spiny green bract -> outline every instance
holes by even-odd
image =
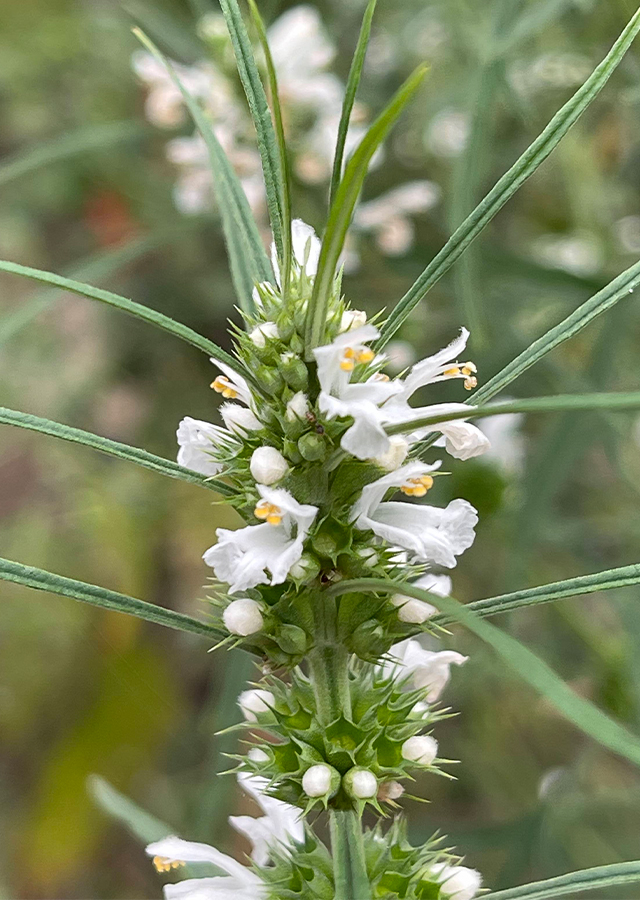
[[[427,771],[441,773],[436,765],[424,766],[403,758],[402,746],[410,737],[427,732],[435,722],[446,716],[446,712],[429,707],[424,703],[424,690],[404,690],[407,681],[369,666],[355,663],[349,672],[350,714],[342,713],[327,725],[320,725],[312,683],[299,669],[294,669],[289,685],[274,677],[266,677],[258,687],[270,692],[274,699],[267,711],[255,713],[255,725],[261,740],[252,746],[263,752],[240,758],[247,769],[270,779],[269,793],[281,800],[307,810],[318,804],[333,808],[362,808],[368,803],[384,815],[383,805],[396,809],[393,792],[387,792],[385,785],[414,779],[414,775]],[[304,774],[311,766],[327,764],[341,776],[338,786],[331,796],[312,800],[304,793],[302,782]],[[356,767],[367,769],[375,776],[379,786],[378,795],[367,801],[354,800],[346,791],[343,780]]]

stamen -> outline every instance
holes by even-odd
[[[443,375],[450,377],[456,377],[460,376],[461,372],[459,366],[454,366],[444,370]]]
[[[423,497],[433,487],[434,479],[430,474],[408,479],[401,487],[401,492],[408,496]]]
[[[272,504],[265,500],[261,500],[256,506],[254,510],[254,514],[256,518],[264,520],[271,525],[278,525],[282,522],[283,516],[282,510],[276,505]]]
[[[375,357],[375,353],[368,348],[357,349],[353,347],[345,347],[342,358],[340,362],[340,368],[344,371],[349,372],[353,371],[356,363],[363,364],[369,364]]]
[[[340,363],[340,367],[343,371],[350,372],[354,370],[355,364],[353,360],[347,358],[343,358]]]
[[[477,367],[473,362],[469,361],[464,364],[461,370],[463,375],[468,376],[472,375],[477,373]]]
[[[219,376],[211,383],[210,387],[220,394],[226,399],[236,399],[238,395],[236,390],[230,382],[229,379],[224,376]]]
[[[464,384],[464,388],[467,390],[472,390],[477,387],[478,382],[476,377],[470,376],[465,379]]]
[[[167,857],[155,856],[152,861],[154,866],[159,873],[167,872],[185,865],[185,862],[180,860],[173,860]]]
[[[356,353],[356,358],[359,363],[365,364],[371,362],[375,356],[374,352],[367,348],[366,348]]]

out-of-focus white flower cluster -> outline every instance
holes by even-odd
[[[269,43],[278,78],[279,91],[296,177],[308,185],[326,184],[330,178],[345,87],[339,77],[328,70],[337,52],[322,24],[318,11],[310,5],[299,5],[282,14],[268,30]],[[265,188],[252,123],[229,56],[229,44],[223,17],[213,12],[201,19],[199,32],[211,51],[209,59],[191,66],[173,65],[186,90],[202,105],[227,156],[239,176],[250,205],[259,222],[266,223]],[[438,186],[427,180],[414,180],[360,206],[353,225],[355,232],[372,233],[380,250],[388,256],[402,255],[410,249],[414,240],[413,216],[430,211],[437,203],[441,194]],[[206,145],[199,133],[169,139],[166,149],[167,158],[178,169],[174,197],[177,208],[184,214],[200,214],[214,207],[213,187]],[[133,69],[146,88],[145,115],[152,124],[165,130],[184,126],[188,120],[182,96],[166,69],[147,51],[137,51],[133,57]],[[344,152],[347,158],[365,134],[369,116],[364,104],[355,103]],[[359,254],[352,240],[345,255],[346,270],[355,271],[359,266]],[[383,158],[382,151],[372,160],[375,167]]]

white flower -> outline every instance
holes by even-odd
[[[438,749],[438,741],[429,735],[416,735],[403,742],[401,749],[402,757],[406,760],[426,766],[430,766],[437,757]]]
[[[431,873],[438,881],[441,886],[441,894],[448,900],[474,900],[482,884],[482,877],[478,871],[462,866],[453,866],[443,863],[439,863],[431,868]]]
[[[213,476],[220,472],[223,467],[222,463],[215,459],[215,450],[222,445],[229,442],[231,436],[223,429],[210,423],[186,417],[180,422],[177,432],[177,439],[180,448],[178,454],[177,461],[181,465],[208,476]]]
[[[251,406],[252,400],[252,396],[247,382],[242,376],[226,364],[211,357],[210,361],[220,369],[224,374],[219,376],[211,383],[211,387],[218,393],[222,395],[224,399],[231,400],[239,399],[248,406]]]
[[[264,348],[266,344],[266,339],[275,339],[279,337],[279,334],[277,324],[273,322],[265,322],[258,325],[249,333],[249,337],[257,348]]]
[[[454,664],[459,666],[466,662],[468,658],[454,651],[432,651],[426,650],[415,640],[407,640],[391,647],[390,654],[394,662],[385,664],[383,671],[387,673],[399,667],[401,676],[410,676],[415,689],[426,689],[426,699],[430,704],[438,700],[450,677],[450,666]]]
[[[292,423],[296,421],[303,420],[309,410],[309,402],[305,393],[299,391],[289,400],[286,406],[285,417],[288,422]]]
[[[259,604],[254,600],[247,598],[243,598],[232,601],[225,609],[223,613],[223,620],[225,625],[231,634],[246,636],[256,633],[262,630],[264,622]]]
[[[341,333],[359,328],[365,325],[367,320],[367,315],[364,311],[353,309],[348,309],[343,312],[341,319],[340,330]]]
[[[524,418],[522,414],[502,414],[488,417],[481,422],[481,427],[490,443],[486,458],[494,460],[509,474],[519,474],[523,469],[525,454],[525,440],[521,430]]]
[[[250,689],[241,693],[238,699],[238,703],[246,721],[253,723],[257,722],[257,716],[267,712],[274,706],[275,698],[271,692],[263,689]]]
[[[265,815],[257,819],[251,816],[231,816],[228,821],[235,829],[246,836],[253,845],[252,858],[257,865],[264,866],[269,862],[271,850],[276,843],[287,847],[292,841],[302,842],[304,838],[304,828],[300,811],[286,803],[270,796],[266,792],[268,779],[242,772],[237,775],[240,786],[256,801]]]
[[[317,798],[325,796],[330,790],[332,785],[332,771],[327,765],[319,764],[311,767],[305,772],[302,781],[302,787],[307,796],[311,798]]]
[[[444,509],[418,504],[382,501],[385,495],[391,488],[399,488],[409,496],[424,496],[433,481],[432,473],[438,469],[441,463],[426,465],[419,462],[413,462],[365,486],[351,513],[357,529],[370,530],[393,546],[407,550],[416,561],[436,563],[449,568],[456,566],[456,557],[470,547],[475,537],[474,528],[478,519],[476,510],[464,500],[454,500]]]
[[[394,435],[389,438],[389,447],[383,454],[375,458],[376,464],[386,471],[391,472],[397,470],[405,461],[410,449],[409,443],[406,438],[401,435]]]
[[[321,248],[321,243],[313,228],[299,219],[294,219],[291,224],[293,261],[300,273],[305,273],[307,277],[312,278],[316,275]],[[278,257],[276,247],[272,243],[271,250],[271,260],[277,284],[281,287],[281,278]]]
[[[289,469],[287,461],[277,449],[273,447],[265,446],[256,449],[251,456],[250,465],[250,471],[254,478],[259,484],[270,485],[279,481],[285,476]]]
[[[373,325],[363,325],[339,335],[331,344],[318,347],[313,351],[318,367],[318,378],[323,392],[341,398],[349,384],[351,377],[356,365],[372,363],[376,355],[369,348],[367,344],[379,336],[379,330]]]
[[[356,772],[349,773],[345,776],[348,780],[350,792],[353,797],[363,800],[370,799],[376,796],[378,789],[378,782],[376,777],[371,771],[364,769],[358,769]]]
[[[304,540],[318,512],[317,507],[299,504],[288,491],[258,485],[258,490],[262,498],[255,510],[257,517],[265,519],[265,523],[232,531],[221,528],[217,530],[218,543],[204,553],[204,561],[213,568],[218,579],[229,584],[230,594],[264,583],[277,584],[284,582],[291,568],[302,556]]]
[[[251,431],[261,430],[263,426],[252,410],[235,403],[226,402],[222,404],[219,411],[228,429],[235,434],[244,437]]]
[[[186,841],[175,836],[171,836],[150,844],[146,848],[146,853],[153,858],[154,865],[159,872],[166,872],[188,863],[209,863],[226,873],[225,875],[189,879],[163,886],[166,900],[261,900],[266,897],[266,885],[253,871],[215,848],[205,844]]]
[[[430,603],[397,593],[390,596],[391,603],[398,608],[398,617],[400,621],[409,624],[422,624],[438,612],[437,608]],[[441,576],[428,573],[413,582],[414,586],[441,596],[449,596],[451,589],[451,579],[447,576]]]

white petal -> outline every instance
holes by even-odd
[[[306,273],[310,277],[314,277],[317,273],[318,264],[321,248],[321,243],[313,228],[299,219],[294,219],[291,224],[292,230],[292,246],[294,257],[300,266]]]
[[[146,848],[146,853],[152,857],[158,856],[173,861],[211,863],[234,878],[247,883],[259,883],[260,879],[245,866],[213,847],[204,843],[192,842],[181,839],[176,836],[171,836],[149,844]]]
[[[248,406],[251,404],[252,398],[248,384],[243,376],[226,364],[212,357],[209,360],[223,372],[236,390],[239,398]]]
[[[254,883],[245,883],[234,878],[222,877],[205,877],[184,880],[175,884],[168,884],[164,886],[164,893],[166,900],[259,900],[265,896],[265,887],[262,882]]]
[[[446,450],[454,457],[464,461],[482,454],[491,448],[490,442],[486,435],[473,424],[461,421],[451,421],[443,424],[439,427],[446,439]]]
[[[404,383],[404,395],[407,399],[420,387],[430,383],[440,372],[442,366],[451,361],[456,359],[461,352],[466,346],[469,336],[469,331],[463,327],[459,336],[451,342],[448,346],[432,356],[425,359],[414,365]]]

